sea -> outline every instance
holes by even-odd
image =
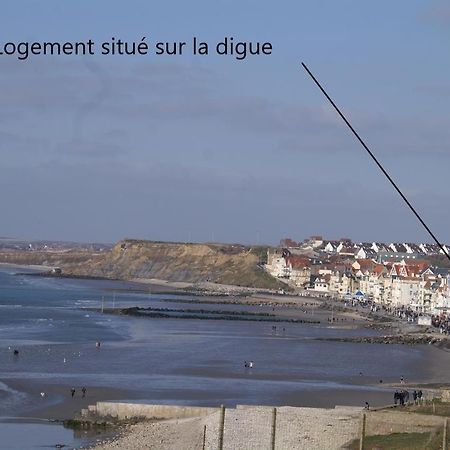
[[[321,340],[315,338],[369,335],[376,331],[337,327],[332,324],[306,324],[219,320],[147,318],[102,313],[100,308],[146,307],[219,309],[218,305],[195,304],[206,298],[193,295],[153,292],[148,288],[118,281],[47,278],[23,273],[23,269],[0,267],[0,436],[0,448],[16,449],[40,448],[62,442],[69,448],[76,448],[90,442],[60,425],[34,420],[33,413],[45,403],[56,403],[65,400],[60,394],[42,399],[37,391],[40,385],[101,387],[131,392],[114,400],[187,405],[220,405],[253,404],[332,407],[337,402],[363,406],[367,399],[379,404],[387,404],[394,390],[386,384],[397,382],[402,376],[412,380],[433,381],[440,379],[443,368],[450,367],[449,354],[428,346],[416,346],[349,343]],[[262,313],[273,312],[270,306],[249,307],[220,305],[220,309],[258,310]],[[244,361],[253,361],[253,369],[244,368]]]

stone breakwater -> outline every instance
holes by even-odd
[[[424,344],[437,346],[441,348],[450,348],[450,340],[446,337],[439,337],[431,335],[422,335],[401,334],[397,335],[393,335],[356,337],[330,338],[317,338],[317,340],[322,340],[340,342],[360,343],[383,344],[395,344],[418,345],[422,345]]]
[[[186,319],[215,320],[249,321],[268,322],[292,323],[305,324],[320,324],[319,320],[296,319],[290,318],[284,318],[276,317],[271,314],[265,313],[242,312],[223,310],[207,310],[201,309],[197,310],[189,309],[159,308],[151,308],[129,307],[131,308],[111,309],[104,309],[104,313],[151,318]]]

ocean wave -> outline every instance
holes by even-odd
[[[11,413],[17,407],[27,401],[29,396],[24,392],[19,391],[9,386],[5,383],[0,381],[0,416]]]
[[[20,392],[12,388],[5,383],[0,381],[0,391],[1,391],[12,394],[19,394]]]

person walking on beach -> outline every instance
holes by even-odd
[[[86,392],[86,387],[82,387],[81,391],[82,389],[82,398],[85,398]]]
[[[71,388],[71,396],[73,399],[76,391],[75,388]]]
[[[409,391],[405,390],[403,391],[404,393],[404,397],[406,405],[407,404],[409,404],[409,400],[410,396]]]
[[[417,405],[417,398],[418,396],[416,390],[415,391],[414,389],[413,394],[414,405]]]

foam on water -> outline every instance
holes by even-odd
[[[19,410],[22,405],[26,404],[28,397],[26,393],[18,391],[12,388],[5,383],[0,381],[0,416],[10,415],[14,411]]]

